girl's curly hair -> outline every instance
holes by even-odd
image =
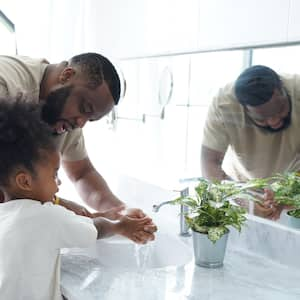
[[[0,185],[7,185],[9,178],[17,168],[24,167],[29,170],[32,174],[35,174],[35,164],[43,158],[44,149],[46,152],[55,151],[56,147],[54,141],[54,137],[51,128],[40,119],[40,107],[36,104],[26,102],[20,99],[6,98],[8,99],[0,99]]]

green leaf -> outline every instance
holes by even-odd
[[[244,186],[238,183],[232,182],[209,181],[204,179],[203,178],[195,188],[195,194],[187,197],[180,197],[172,201],[173,204],[187,205],[190,209],[190,213],[185,216],[188,226],[197,232],[208,233],[208,237],[214,242],[220,238],[224,233],[228,231],[228,226],[232,225],[235,228],[240,231],[242,226],[246,220],[245,216],[246,212],[244,208],[231,204],[230,200],[239,195],[248,193]],[[251,188],[255,185],[254,184],[250,184]]]
[[[208,238],[214,243],[221,238],[224,234],[228,232],[228,229],[225,227],[210,227],[208,231]]]
[[[300,218],[300,209],[294,209],[296,210],[292,210],[288,212],[288,215],[292,216],[296,218]]]

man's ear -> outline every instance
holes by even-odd
[[[32,176],[31,174],[27,172],[21,171],[16,175],[15,179],[17,187],[21,189],[21,190],[30,191],[31,191],[32,187]]]
[[[70,78],[74,76],[76,72],[75,71],[72,67],[66,67],[66,69],[65,67],[59,76],[59,81],[61,84],[65,84],[69,79],[70,81]]]

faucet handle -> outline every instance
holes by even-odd
[[[187,197],[189,194],[189,187],[187,187],[183,189],[176,189],[172,191],[177,192],[181,193],[180,194],[180,197]]]
[[[203,177],[190,177],[186,178],[181,178],[179,179],[179,183],[187,183],[198,182],[204,179]]]

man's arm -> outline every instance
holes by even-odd
[[[75,186],[82,199],[91,207],[98,211],[105,210],[118,206],[123,205],[123,203],[112,193],[107,184],[103,178],[96,170],[93,166],[88,157],[84,159],[77,161],[63,161],[62,163],[65,170],[68,176]]]
[[[224,171],[222,168],[222,163],[225,155],[226,154],[209,148],[203,145],[202,144],[201,151],[201,166],[202,176],[207,179],[212,180],[218,180],[231,179]]]
[[[83,200],[90,206],[98,211],[105,211],[115,207],[120,207],[120,205],[124,205],[111,191],[103,178],[94,168],[88,157],[79,161],[63,161],[63,166],[67,174],[75,186]],[[154,239],[154,232],[157,231],[157,228],[150,218],[148,219],[148,223],[144,225],[144,231],[140,231],[136,235],[137,240],[140,242],[146,242]],[[142,219],[146,217],[143,211],[137,208],[132,208],[126,210],[126,215],[132,218]]]
[[[225,154],[211,149],[206,147],[202,145],[201,156],[201,160],[202,176],[210,180],[216,179],[221,180],[227,179],[232,180],[222,169],[222,164]],[[270,205],[264,204],[254,203],[254,212],[253,210],[254,215],[270,219],[278,219],[281,211],[279,207],[275,205]],[[249,200],[241,199],[236,199],[236,203],[245,208],[249,211]]]

